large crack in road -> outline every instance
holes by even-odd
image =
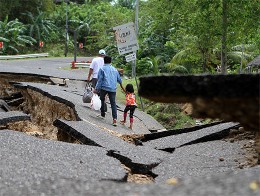
[[[150,183],[155,181],[158,175],[163,175],[165,169],[158,167],[164,159],[168,160],[167,155],[175,156],[175,150],[190,145],[194,145],[216,140],[218,141],[225,139],[233,144],[235,136],[230,136],[230,130],[241,130],[237,123],[233,126],[215,131],[207,135],[203,134],[196,138],[192,138],[191,132],[197,133],[204,128],[199,126],[195,128],[177,130],[160,132],[152,134],[126,134],[115,131],[101,125],[96,122],[92,122],[93,118],[80,117],[75,108],[76,106],[72,104],[67,104],[61,101],[46,91],[32,85],[29,87],[20,83],[39,83],[54,87],[53,82],[47,78],[28,75],[23,76],[8,74],[1,75],[0,82],[0,93],[1,97],[7,104],[11,111],[20,111],[30,116],[30,120],[26,119],[19,119],[4,123],[2,123],[0,129],[8,129],[23,132],[38,138],[71,143],[102,147],[107,150],[107,155],[120,161],[128,176],[124,181],[140,183]],[[243,148],[247,150],[243,154],[244,159],[240,159],[234,158],[232,163],[238,168],[243,168],[257,165],[258,155],[254,149],[256,145],[255,138],[252,134],[247,138],[250,142],[243,142]],[[83,125],[83,129],[77,127],[79,123],[87,123],[89,127],[93,126],[95,130],[101,137],[91,134],[92,130],[87,133]],[[174,146],[174,140],[177,141],[173,135],[179,135],[190,139],[186,141]],[[117,140],[111,139],[111,142],[118,143],[118,149],[105,142],[109,142],[109,135],[119,138],[122,142],[126,142],[127,144],[122,143]],[[163,138],[173,139],[167,147],[165,141],[159,141]],[[157,147],[152,144],[152,140],[160,145],[165,147]],[[146,155],[138,155],[143,152],[151,151]],[[133,151],[134,157],[126,152]],[[105,140],[99,140],[106,133]],[[226,159],[218,156],[220,162]],[[152,148],[145,150],[146,146],[152,146]],[[236,137],[236,141],[244,140],[242,136],[239,140]],[[217,124],[213,124],[208,126],[213,128]],[[223,167],[221,164],[215,167]],[[153,152],[153,148],[158,150]],[[152,152],[156,156],[153,158]],[[179,156],[179,150],[176,155]],[[158,178],[164,180],[166,178]],[[135,155],[141,159],[135,157]],[[128,147],[124,146],[131,145]]]

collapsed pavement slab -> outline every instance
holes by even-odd
[[[227,122],[228,123],[223,123],[204,128],[196,131],[175,135],[160,138],[152,140],[146,141],[148,142],[143,142],[143,145],[146,146],[156,149],[159,149],[169,151],[173,151],[177,148],[181,146],[187,145],[193,143],[204,142],[210,140],[219,139],[218,134],[222,135],[227,136],[229,132],[229,128],[233,128],[240,124],[239,123]],[[212,136],[214,138],[209,138]]]
[[[11,111],[7,112],[0,112],[0,125],[5,125],[9,123],[14,122],[23,121],[30,120],[30,115],[28,115],[22,112],[16,111]]]
[[[110,130],[101,129],[89,124],[82,121],[78,122],[74,121],[56,120],[54,123],[55,126],[59,128],[59,131],[65,132],[69,135],[78,140],[84,144],[104,147],[105,149],[109,151],[111,155],[121,160],[126,165],[139,171],[144,173],[149,172],[149,170],[159,164],[164,158],[168,153],[163,152],[147,147],[140,146],[136,146],[125,141],[118,137]]]
[[[155,132],[148,134],[144,134],[142,138],[140,138],[141,143],[142,142],[146,142],[148,141],[157,139],[169,136],[182,134],[192,132],[208,127],[222,123],[221,121],[215,121],[217,122],[207,123],[209,124],[198,125],[191,127],[184,128],[178,129],[170,130]]]
[[[147,98],[154,101],[166,103],[185,103],[190,102],[193,107],[193,116],[200,118],[216,118],[231,122],[238,122],[249,131],[259,131],[260,127],[259,121],[260,115],[259,109],[260,97],[260,74],[229,74],[227,75],[184,75],[162,76],[149,76],[140,78],[140,85],[139,92],[140,96]]]
[[[174,178],[183,178],[187,176],[206,176],[218,173],[236,170],[240,170],[238,167],[240,162],[246,161],[243,154],[245,151],[241,149],[240,143],[233,143],[222,141],[209,141],[211,142],[206,142],[178,148],[162,162],[162,163],[152,170],[154,173],[158,175],[154,181],[157,182],[165,183],[167,179]]]
[[[10,106],[2,99],[0,97],[0,112],[7,112],[11,110]]]
[[[82,98],[78,95],[70,92],[64,91],[64,87],[62,87],[55,85],[50,85],[38,83],[24,82],[20,82],[22,83],[14,83],[13,85],[18,89],[29,89],[40,93],[45,96],[55,100],[59,102],[63,103],[71,107],[74,107],[75,103],[80,103],[82,102]]]
[[[23,133],[9,130],[0,130],[0,166],[1,180],[5,180],[5,185],[12,186],[18,186],[26,181],[27,186],[31,186],[34,182],[38,182],[46,178],[50,179],[53,175],[57,178],[65,178],[73,180],[80,180],[95,181],[108,180],[125,181],[126,173],[119,161],[106,155],[108,153],[105,149],[98,147],[75,144],[39,139],[27,135]]]
[[[120,133],[125,134],[141,134],[150,133],[149,127],[154,127],[163,128],[158,126],[159,123],[154,120],[151,120],[151,117],[143,113],[140,118],[135,118],[135,122],[133,130],[128,129],[127,126],[120,125],[119,123],[117,127],[112,127],[112,120],[110,106],[108,103],[108,111],[105,120],[100,120],[97,116],[101,112],[96,111],[91,108],[90,104],[83,103],[82,100],[83,90],[81,93],[77,91],[72,91],[72,89],[59,86],[35,83],[22,82],[20,83],[15,83],[14,86],[19,89],[29,89],[37,92],[49,98],[64,104],[70,107],[74,110],[76,120],[84,120],[88,121],[93,122],[99,126],[108,127],[106,128],[112,129]],[[118,121],[123,118],[123,113],[118,109]],[[35,100],[30,100],[33,101]]]

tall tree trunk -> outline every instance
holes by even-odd
[[[206,57],[206,52],[204,51],[202,52],[203,56],[203,66],[202,64],[203,73],[207,72],[206,71],[206,60],[207,62]]]
[[[222,74],[226,74],[227,70],[227,48],[226,46],[227,42],[226,44],[227,34],[227,25],[228,27],[227,20],[227,15],[228,11],[227,8],[228,10],[227,1],[229,0],[223,0],[222,3],[222,49],[221,54],[222,58],[220,59],[222,59],[221,66],[221,72]]]
[[[244,53],[244,44],[242,44],[242,48],[241,61],[239,73],[242,74],[243,67]]]

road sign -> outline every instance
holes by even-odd
[[[4,43],[2,42],[0,42],[0,49],[2,49],[4,45]]]
[[[114,27],[113,29],[115,32],[115,37],[117,44],[118,50],[120,55],[136,51],[139,49],[138,41],[136,35],[135,31],[134,24],[135,23],[131,22],[129,23]]]
[[[44,43],[45,42],[41,41],[39,43],[39,47],[43,47]]]
[[[130,54],[125,56],[127,62],[128,62],[136,60],[136,53],[132,53]]]
[[[79,48],[83,49],[81,48],[83,48],[83,43],[79,43]]]

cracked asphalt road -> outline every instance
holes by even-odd
[[[44,84],[28,83],[21,82],[22,86],[36,90],[51,99],[55,99],[75,109],[80,121],[63,122],[78,132],[79,138],[83,135],[86,140],[98,143],[101,147],[91,145],[87,143],[85,145],[39,139],[22,133],[4,129],[0,129],[0,195],[206,195],[260,195],[260,167],[256,166],[251,168],[239,169],[237,161],[245,161],[244,153],[239,142],[230,142],[218,140],[199,143],[181,147],[171,153],[154,149],[153,145],[136,146],[119,140],[117,136],[100,131],[100,126],[120,134],[130,134],[125,128],[120,126],[116,128],[108,124],[109,120],[102,122],[92,117],[96,113],[89,106],[80,102],[82,83],[85,79],[88,71],[87,69],[77,70],[67,70],[61,69],[68,66],[72,59],[68,58],[43,58],[37,59],[6,61],[0,61],[0,74],[31,74],[37,76],[68,78],[72,81],[68,88],[63,87]],[[122,164],[134,167],[142,167],[147,173],[151,172],[155,175],[155,183],[140,185],[126,182],[127,173]],[[139,123],[137,134],[149,134],[149,128],[154,127],[161,129],[160,125],[141,111],[138,115]],[[166,144],[162,138],[150,143],[169,148],[174,147],[174,136],[168,136]],[[192,142],[194,137],[185,137],[185,134],[180,134],[178,142],[183,143]],[[6,120],[8,116],[0,113],[0,118]],[[205,132],[195,137],[203,137],[209,133]],[[95,127],[86,131],[85,126]],[[114,156],[108,155],[112,149]],[[99,137],[94,133],[98,130]],[[21,114],[17,113],[17,120]],[[176,181],[167,181],[174,178]],[[148,167],[146,171],[144,165]]]

